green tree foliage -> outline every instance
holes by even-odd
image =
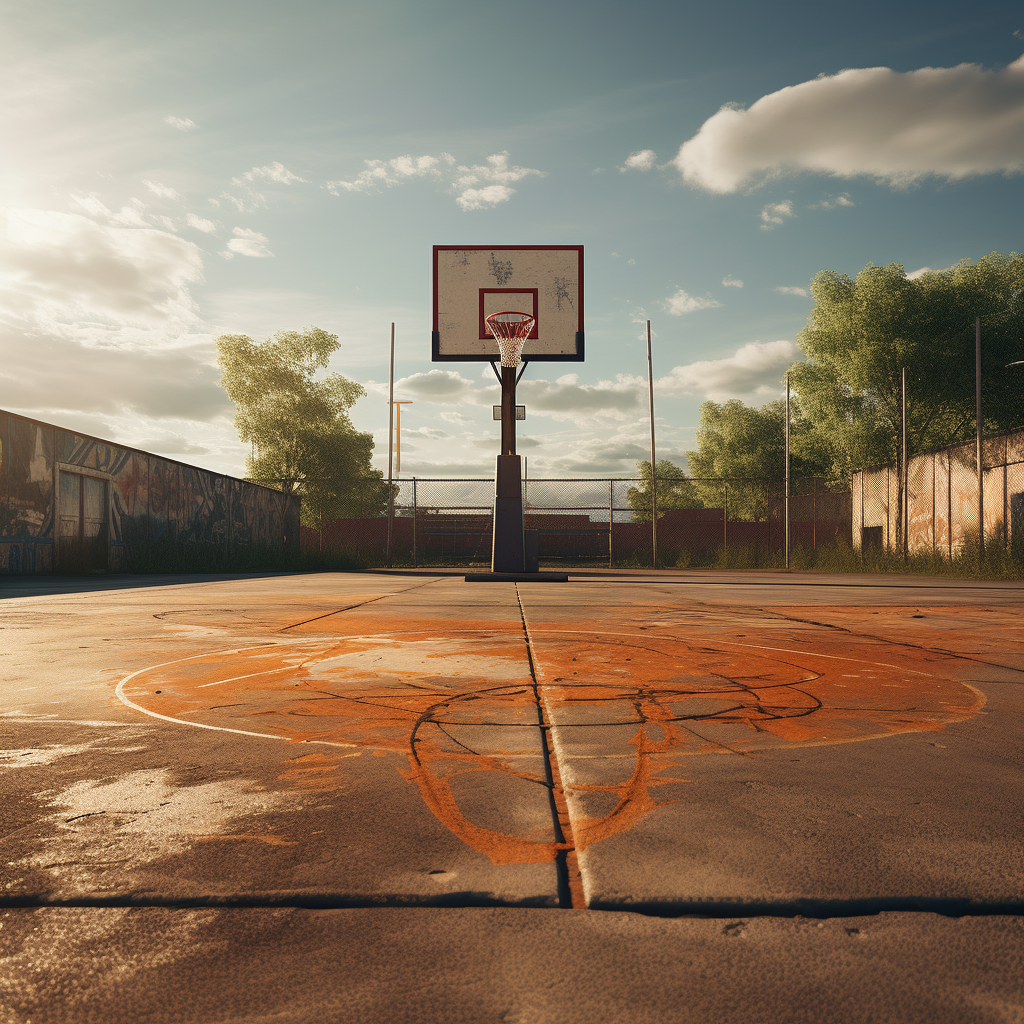
[[[657,505],[659,516],[668,509],[700,508],[704,506],[693,483],[680,467],[668,460],[658,460],[657,465]],[[651,461],[637,462],[640,479],[639,486],[628,488],[627,500],[633,512],[633,521],[651,521]]]
[[[1021,413],[1021,381],[1004,365],[1024,355],[1024,255],[993,253],[974,264],[966,260],[946,271],[928,272],[911,281],[899,263],[881,267],[869,264],[856,278],[824,270],[811,283],[815,306],[798,340],[807,360],[792,367],[791,376],[801,406],[830,454],[836,476],[869,465],[894,463],[898,454],[900,414],[900,369],[907,367],[908,439],[911,453],[964,440],[974,431],[974,317],[981,316],[985,428],[993,430],[1019,425]]]
[[[705,402],[700,408],[700,426],[697,431],[697,450],[685,453],[694,477],[719,479],[782,480],[786,474],[786,403],[781,398],[755,409],[735,399],[720,405],[715,402]],[[790,400],[789,421],[789,472],[795,476],[829,476],[833,461],[832,454],[824,434],[804,415],[796,395]]]
[[[706,507],[723,507],[727,502],[731,519],[762,520],[768,512],[767,481],[782,481],[785,476],[785,402],[779,399],[759,408],[748,407],[737,399],[720,404],[708,400],[701,407],[701,423],[697,433],[697,449],[686,453],[696,490]],[[802,414],[796,402],[791,402],[790,453],[791,474],[795,476],[829,476],[832,460],[819,432]]]
[[[380,515],[387,503],[387,485],[380,472],[372,469],[373,435],[355,430],[347,412],[365,392],[364,387],[335,373],[316,379],[340,345],[337,336],[311,326],[304,331],[281,331],[261,344],[244,335],[224,335],[218,338],[218,362],[223,370],[222,384],[237,408],[235,425],[241,439],[252,444],[252,453],[246,460],[248,477],[255,482],[302,495],[302,524],[319,528],[325,522],[341,516]]]

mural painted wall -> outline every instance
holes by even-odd
[[[0,573],[41,573],[58,571],[128,571],[145,566],[157,552],[180,551],[207,553],[223,561],[247,549],[263,548],[292,553],[299,551],[299,498],[264,487],[0,410]]]

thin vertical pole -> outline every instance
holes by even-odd
[[[978,494],[979,556],[979,561],[983,563],[985,556],[984,504],[983,485],[983,451],[982,438],[983,430],[982,407],[982,372],[981,349],[981,328],[979,315],[975,322],[976,403],[976,459]]]
[[[909,474],[907,459],[907,417],[906,394],[906,367],[901,367],[901,438],[900,461],[901,467],[900,488],[902,492],[902,501],[900,509],[902,532],[902,552],[903,560],[907,562],[909,555],[909,498],[908,494]]]
[[[389,446],[388,469],[387,539],[386,546],[386,567],[391,568],[391,550],[394,507],[393,494],[393,454],[394,402],[393,397],[394,381],[395,325],[392,321],[390,336],[390,361],[389,384]]]
[[[405,403],[398,402],[396,409],[396,445],[395,468],[395,473],[400,476],[401,470],[401,405]]]
[[[655,420],[652,355],[651,324],[649,318],[646,322],[647,344],[647,353],[649,384],[649,397],[651,440],[651,488],[652,510],[652,567],[657,567],[657,518]]]
[[[947,447],[946,453],[947,489],[947,535],[948,557],[950,562],[952,562],[952,523],[951,464],[950,451]]]
[[[937,461],[937,454],[933,452],[932,461],[933,459],[932,484],[932,549],[933,559],[936,554],[937,542],[936,503],[936,483]]]
[[[728,539],[728,483],[726,479],[723,483],[723,552],[727,559]]]
[[[784,508],[784,533],[785,567],[788,571],[790,567],[790,421],[790,376],[787,371],[786,378],[785,434],[785,485]]]
[[[812,478],[812,551],[816,551],[816,478]]]
[[[614,511],[613,500],[613,480],[609,479],[609,533],[608,537],[609,553],[609,568],[614,568],[613,528]]]
[[[865,490],[864,480],[865,472],[863,466],[860,472],[861,486],[861,523],[860,546],[861,562],[863,566],[864,560],[864,536],[865,514],[864,508]]]
[[[413,529],[412,543],[413,553],[413,567],[418,568],[417,553],[417,523],[418,515],[417,492],[417,482],[415,476],[412,481],[413,485]]]

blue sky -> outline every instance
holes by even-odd
[[[429,363],[432,244],[583,244],[586,249],[586,363],[530,367],[518,396],[529,409],[519,437],[533,475],[630,475],[648,448],[644,319],[653,323],[659,453],[682,462],[706,398],[762,403],[777,396],[811,305],[808,282],[822,268],[855,274],[867,263],[901,262],[909,273],[1021,248],[1024,153],[1024,14],[1018,4],[867,4],[428,3],[70,3],[1,3],[2,125],[0,291],[0,406],[220,470],[241,473],[245,450],[233,434],[231,407],[217,384],[214,340],[220,332],[264,336],[313,323],[341,336],[334,368],[368,387],[352,418],[377,438],[377,465],[387,466],[387,331],[397,322],[397,397],[414,401],[403,414],[403,474],[489,475],[497,449],[496,388],[487,366]]]

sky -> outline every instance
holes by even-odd
[[[645,321],[652,322],[658,456],[684,465],[706,400],[762,404],[778,397],[812,305],[809,282],[822,269],[855,275],[867,264],[902,263],[909,275],[1020,248],[1024,198],[1024,13],[1019,3],[720,3],[384,0],[373,3],[107,0],[37,4],[0,0],[0,407],[219,471],[242,475],[246,450],[232,428],[233,408],[219,384],[215,341],[223,333],[263,338],[315,324],[341,339],[330,368],[366,387],[350,414],[356,428],[374,433],[376,467],[388,466],[388,332],[396,324],[396,399],[403,399],[402,476],[488,476],[498,450],[497,384],[487,364],[430,363],[432,245],[585,245],[586,362],[530,365],[517,392],[528,413],[518,438],[532,477],[630,476],[650,453]]]

